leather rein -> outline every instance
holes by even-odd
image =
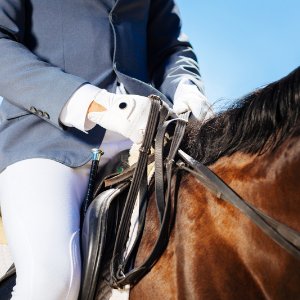
[[[188,121],[189,113],[182,114],[177,118],[168,120],[168,107],[157,96],[151,95],[152,103],[145,134],[145,138],[140,148],[139,158],[136,164],[115,177],[106,180],[105,185],[109,186],[126,182],[132,180],[116,238],[110,270],[111,274],[111,285],[116,288],[121,288],[128,284],[134,285],[151,269],[162,254],[169,240],[171,215],[171,185],[172,171],[174,165],[190,173],[205,187],[219,198],[239,209],[270,237],[283,248],[295,257],[300,260],[300,234],[269,216],[243,200],[235,192],[207,167],[195,160],[179,148]],[[154,157],[149,153],[157,129],[155,140],[155,195],[160,224],[159,233],[154,246],[146,259],[138,266],[130,270],[134,257],[137,251],[144,227],[147,204],[147,161],[152,162]],[[140,210],[138,232],[137,237],[131,250],[125,259],[121,256],[126,246],[130,225],[131,216],[138,193],[140,201]],[[164,159],[166,151],[164,145],[165,135],[169,128],[174,128],[174,133],[166,159]],[[166,173],[167,184],[165,189],[164,181]]]

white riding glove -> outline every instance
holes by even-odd
[[[95,97],[94,101],[107,109],[106,111],[98,112],[92,112],[87,115],[89,120],[98,124],[104,128],[119,133],[128,138],[135,143],[142,143],[144,135],[151,104],[151,100],[146,97],[135,95],[114,94],[102,89]]]
[[[193,113],[190,118],[191,121],[207,119],[215,115],[214,111],[211,105],[207,99],[198,89],[194,84],[189,85],[181,86],[180,85],[180,89],[179,93],[175,93],[173,111],[178,115],[185,112],[189,110]]]

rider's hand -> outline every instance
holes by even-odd
[[[135,95],[127,95],[110,93],[103,89],[95,97],[94,101],[90,107],[87,116],[89,120],[98,124],[104,128],[119,133],[133,141],[135,143],[141,143],[143,139],[151,104],[151,100],[146,97]]]
[[[211,105],[205,96],[200,92],[196,86],[189,86],[189,92],[181,93],[177,98],[175,95],[173,110],[178,115],[185,112],[189,110],[193,113],[190,118],[191,121],[206,119],[214,116],[214,112]]]

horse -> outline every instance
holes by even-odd
[[[171,192],[173,217],[168,245],[160,258],[148,273],[131,289],[130,299],[256,299],[300,299],[300,261],[276,243],[239,210],[211,193],[192,175],[178,168],[173,171]],[[300,233],[300,185],[298,181],[300,174],[300,67],[285,77],[243,97],[228,109],[206,121],[189,124],[180,148],[194,158],[207,166],[245,201],[294,230]],[[158,234],[159,222],[156,210],[153,182],[149,186],[149,200],[144,231],[134,265],[138,265],[149,255]]]

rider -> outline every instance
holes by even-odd
[[[89,173],[90,149],[100,147],[105,153],[100,164],[104,164],[119,151],[130,148],[132,142],[141,143],[149,110],[149,94],[157,94],[178,113],[191,109],[195,118],[201,118],[209,106],[204,94],[204,90],[195,55],[186,37],[182,32],[177,8],[173,0],[94,0],[88,1],[0,0],[0,93],[4,98],[0,111],[0,198],[4,225],[10,249],[17,271],[17,280],[12,299],[77,299],[79,287],[81,269],[79,239],[79,211],[86,191]]]

